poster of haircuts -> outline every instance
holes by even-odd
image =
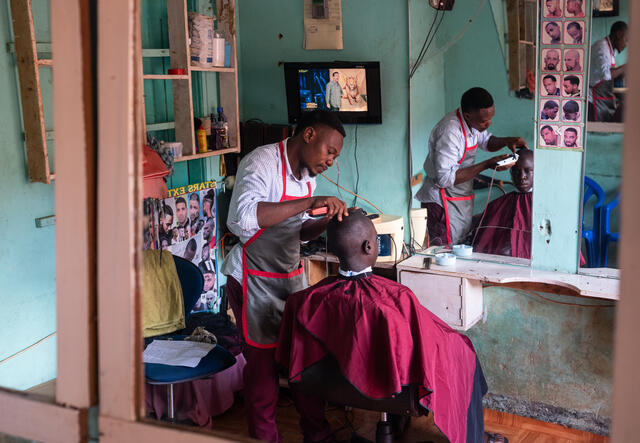
[[[168,190],[170,196],[164,200],[148,199],[144,200],[143,249],[165,249],[176,255],[192,262],[202,272],[204,279],[204,287],[200,298],[191,312],[206,312],[219,313],[221,299],[218,295],[216,253],[216,182],[210,181]]]
[[[586,105],[585,80],[589,62],[590,49],[588,44],[590,27],[592,0],[539,0],[538,60],[536,102],[536,119],[537,148],[541,149],[583,151],[586,116],[584,110]]]

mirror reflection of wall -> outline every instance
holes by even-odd
[[[591,28],[590,87],[601,82],[595,90],[597,97],[612,97],[616,100],[596,100],[598,112],[594,112],[593,99],[594,88],[589,87],[587,109],[581,111],[587,113],[589,118],[586,135],[585,184],[585,201],[583,201],[583,211],[581,249],[584,260],[583,266],[591,268],[618,268],[617,253],[620,208],[618,202],[621,179],[621,160],[623,137],[623,125],[611,121],[621,121],[626,85],[624,79],[624,69],[628,50],[617,51],[626,45],[626,34],[620,22],[628,23],[629,0],[595,0]],[[598,123],[591,122],[598,117]],[[571,90],[571,84],[565,86]],[[609,46],[613,39],[615,44]],[[608,121],[602,122],[605,116]],[[612,26],[614,30],[612,39]]]

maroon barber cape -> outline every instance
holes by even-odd
[[[473,245],[476,252],[503,255],[531,259],[532,196],[532,192],[521,193],[513,191],[490,202],[486,209],[482,223]]]
[[[303,370],[317,362],[330,353],[336,358],[344,375],[358,389],[370,398],[387,398],[401,391],[403,385],[414,383],[420,385],[420,403],[434,413],[434,422],[453,443],[466,442],[467,414],[473,387],[476,358],[473,346],[469,339],[451,328],[420,304],[411,290],[400,284],[378,276],[368,274],[352,277],[328,277],[314,286],[294,294],[288,298],[283,316],[276,358],[287,369],[290,381],[295,382]]]

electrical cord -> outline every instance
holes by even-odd
[[[419,65],[422,58],[425,52],[425,48],[428,49],[429,41],[436,21],[441,10],[436,10],[432,21],[424,41],[414,64],[411,68],[409,78],[412,78]]]
[[[424,51],[420,54],[418,59],[414,65],[414,67],[410,75],[413,76],[422,62],[435,37],[444,18],[444,11],[443,11],[438,22],[434,31]]]
[[[356,195],[355,193],[345,188],[334,181],[323,173],[320,173],[320,175],[330,182],[337,186],[341,189],[347,192],[352,195]],[[382,210],[370,201],[362,196],[361,195],[357,195],[357,197],[363,200],[369,204],[377,210],[380,215],[384,214]]]
[[[472,247],[474,245],[480,228],[485,217],[489,202],[492,188],[493,186],[495,175],[497,168],[494,168],[488,190],[487,200],[479,223],[471,243]]]
[[[355,127],[354,142],[354,157],[356,172],[356,177],[355,192],[354,200],[352,206],[355,207],[357,206],[357,202],[358,196],[357,196],[359,185],[360,176],[359,172],[359,168],[357,152],[358,146],[358,126],[357,123]]]
[[[0,361],[0,365],[1,365],[10,360],[35,347],[58,333],[55,331],[50,334],[46,336],[29,346],[1,360]]]

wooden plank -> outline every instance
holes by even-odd
[[[142,56],[143,58],[164,57],[169,57],[170,55],[170,50],[168,49],[142,49]]]
[[[146,74],[142,76],[144,80],[187,80],[189,77],[186,75],[181,75],[159,74]]]
[[[171,68],[184,68],[188,75],[187,81],[173,81],[172,85],[176,141],[183,143],[183,156],[198,152],[195,146],[195,137],[192,90],[190,70],[188,40],[188,22],[186,0],[167,0],[167,6],[169,37]]]
[[[238,88],[238,73],[236,68],[233,73],[220,75],[220,104],[224,109],[229,125],[229,140],[230,146],[241,146],[240,142],[239,111]],[[237,67],[235,15],[235,0],[222,0],[216,2],[218,10],[219,26],[222,30],[227,41],[231,47],[231,58],[230,63],[232,68]]]
[[[210,157],[214,156],[218,156],[229,153],[236,153],[240,152],[240,147],[231,147],[231,148],[212,151],[209,151],[205,153],[201,153],[193,154],[181,157],[174,160],[176,162],[180,162],[198,159]]]
[[[191,66],[191,71],[208,72],[218,72],[231,73],[235,72],[235,68],[229,67],[213,67],[207,68],[195,66]]]
[[[234,442],[255,442],[256,440],[230,433],[216,432],[198,428],[170,424],[165,422],[158,421],[148,422],[129,422],[108,417],[101,416],[99,421],[100,433],[100,443],[137,443],[141,442],[170,443],[182,442],[187,443],[211,443]]]
[[[508,41],[509,61],[508,59],[509,75],[509,90],[519,90],[520,81],[519,74],[519,42],[520,38],[519,23],[519,0],[507,0]]]
[[[610,133],[625,133],[625,128],[624,123],[606,122],[596,122],[589,121],[587,124],[587,132]]]
[[[83,37],[90,34],[90,11],[87,2],[77,0],[65,3],[53,2],[51,6],[51,31],[56,62],[53,66],[53,103],[55,118],[57,180],[55,188],[56,223],[56,245],[73,245],[73,248],[56,247],[56,285],[58,346],[56,396],[57,402],[79,408],[88,408],[97,403],[96,292],[96,270],[95,163],[93,80],[91,40]]]
[[[0,432],[32,440],[54,443],[63,443],[82,442],[86,441],[88,434],[88,422],[86,410],[78,410],[57,405],[37,395],[7,390],[0,387]]]
[[[175,128],[175,122],[165,122],[163,123],[148,124],[147,123],[146,128],[148,132],[166,130]]]
[[[613,442],[629,442],[637,440],[640,433],[640,421],[637,416],[640,409],[640,378],[637,373],[640,362],[640,347],[637,340],[640,335],[640,297],[638,297],[640,268],[637,252],[640,245],[640,231],[636,228],[640,213],[640,202],[635,191],[640,185],[640,175],[637,171],[637,166],[640,162],[640,152],[636,143],[640,137],[640,125],[633,123],[640,110],[640,51],[631,51],[627,62],[627,72],[629,88],[625,111],[629,124],[625,130],[622,164],[622,186],[623,190],[621,204],[621,238],[624,239],[619,246],[620,265],[622,278],[621,283],[621,299],[616,318],[612,428]],[[636,48],[640,48],[640,29],[635,26],[629,29],[629,44]],[[640,6],[635,1],[630,13],[629,21],[635,24],[640,23]]]
[[[98,126],[98,187],[97,276],[98,304],[100,319],[98,326],[100,407],[100,414],[133,421],[138,417],[139,392],[136,388],[141,385],[141,341],[136,311],[136,295],[140,288],[137,274],[141,227],[140,170],[138,151],[142,141],[136,132],[140,94],[136,87],[137,64],[141,61],[140,47],[135,38],[135,27],[140,18],[137,0],[112,0],[98,2]]]
[[[40,67],[46,66],[51,67],[53,64],[53,60],[51,59],[38,59],[37,62],[38,66],[42,66]]]
[[[37,65],[37,54],[31,0],[10,0],[12,17],[21,97],[22,110],[26,144],[26,153],[30,182],[50,183],[49,172],[49,166],[43,108],[41,98],[41,91],[39,71]]]

